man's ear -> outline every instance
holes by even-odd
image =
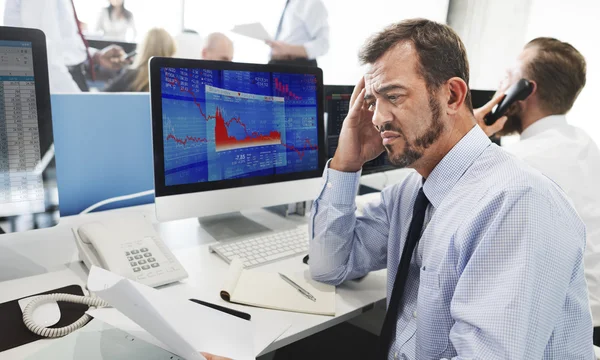
[[[464,103],[466,98],[469,91],[468,86],[464,80],[458,77],[453,77],[446,82],[448,93],[447,109],[448,115],[453,115],[457,113],[461,108]]]

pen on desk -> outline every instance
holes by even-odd
[[[280,277],[289,284],[299,291],[301,294],[314,302],[316,302],[316,298],[311,294],[286,276],[280,273],[279,272]]]

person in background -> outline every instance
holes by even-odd
[[[361,63],[368,66],[351,96],[349,112],[343,123],[335,156],[327,164],[323,176],[323,187],[313,205],[310,230],[309,267],[313,279],[335,285],[364,276],[371,271],[387,268],[387,312],[373,359],[594,359],[591,319],[584,270],[585,227],[566,195],[555,183],[530,166],[493,144],[478,125],[473,112],[469,87],[469,66],[465,47],[455,31],[446,25],[423,19],[410,19],[391,25],[368,40],[360,52]],[[386,150],[389,161],[396,166],[416,169],[403,182],[383,189],[379,200],[366,205],[361,216],[355,215],[355,200],[363,164],[379,155]],[[347,340],[338,347],[352,347]]]
[[[201,54],[202,55],[202,59],[207,60],[228,61],[232,61],[234,52],[233,44],[231,40],[225,35],[219,32],[215,32],[208,35],[204,43]]]
[[[540,37],[529,42],[518,57],[516,66],[508,70],[504,83],[501,87],[506,88],[522,78],[527,79],[535,85],[531,95],[524,100],[515,103],[507,112],[507,119],[499,125],[486,126],[482,119],[502,97],[502,93],[485,106],[475,112],[480,125],[489,136],[493,134],[506,135],[516,133],[520,134],[520,141],[504,148],[543,173],[559,185],[569,197],[586,226],[586,247],[584,257],[585,273],[594,328],[594,344],[600,347],[600,192],[596,189],[600,181],[600,151],[597,145],[585,131],[569,124],[566,116],[586,83],[586,61],[582,54],[570,44],[553,38]]]
[[[321,0],[286,0],[285,4],[276,32],[274,40],[265,41],[271,48],[271,55],[270,64],[285,64],[311,66],[317,66],[317,58],[326,54],[329,48],[329,29],[327,9]]]
[[[102,33],[104,38],[116,41],[131,41],[135,39],[136,35],[136,29],[132,12],[125,8],[124,0],[109,0],[109,7],[103,8],[98,17],[95,30]]]
[[[152,56],[168,57],[172,57],[176,51],[175,41],[167,31],[161,28],[153,28],[147,33],[143,42],[139,48],[134,63],[131,68],[127,69],[109,85],[103,90],[107,92],[149,92],[149,87],[148,62]]]
[[[6,0],[4,16],[4,24],[8,26],[36,28],[41,30],[45,33],[48,53],[50,89],[51,93],[64,93],[89,91],[86,79],[86,74],[94,76],[97,67],[112,70],[119,70],[127,63],[124,59],[126,54],[120,46],[112,45],[101,50],[89,48],[87,43],[78,25],[79,23],[73,2],[69,0]]]

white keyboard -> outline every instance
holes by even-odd
[[[246,268],[254,267],[296,255],[305,254],[308,252],[308,229],[306,224],[295,229],[281,232],[272,233],[238,241],[226,242],[212,245],[208,248],[222,257],[229,263],[236,256],[240,258]]]

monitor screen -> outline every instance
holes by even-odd
[[[16,215],[35,212],[45,212],[45,199],[42,172],[35,170],[41,159],[40,139],[36,102],[35,83],[32,54],[32,43],[25,41],[12,41],[0,40],[0,114],[2,114],[2,122],[0,129],[0,215]]]
[[[349,111],[350,100],[354,87],[350,85],[327,85],[324,90],[325,96],[326,126],[328,158],[332,158],[337,148],[339,136],[343,122]],[[362,174],[366,174],[396,169],[395,167],[387,162],[387,154],[384,152],[379,156],[363,165]]]
[[[40,30],[3,27],[0,30],[0,227],[3,232],[16,232],[56,225],[59,220],[55,170],[53,159],[53,144],[46,50],[44,35]]]
[[[174,188],[178,186],[195,185],[193,192],[295,179],[299,176],[319,176],[323,166],[320,151],[319,113],[320,108],[318,86],[320,75],[315,73],[276,71],[266,71],[258,65],[256,71],[236,68],[231,62],[233,69],[209,67],[160,66],[158,75],[160,82],[161,130],[163,179],[165,188]],[[218,64],[213,62],[194,62],[199,65]],[[198,184],[211,184],[204,188]]]
[[[483,90],[471,89],[470,92],[471,92],[472,104],[474,109],[477,109],[483,106],[492,99],[496,91],[492,90]]]

